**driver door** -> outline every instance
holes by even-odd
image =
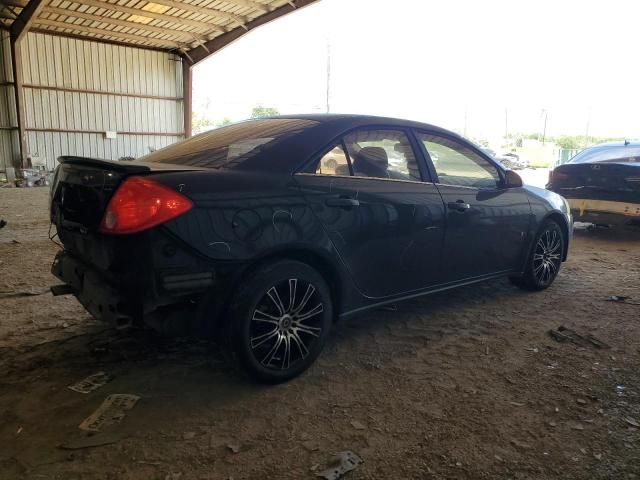
[[[504,188],[501,170],[467,143],[455,138],[432,132],[417,132],[418,140],[424,148],[436,176],[436,185],[442,197],[446,211],[445,241],[443,251],[443,279],[446,283],[466,280],[502,272],[519,270],[522,264],[531,212],[528,199],[522,188]]]

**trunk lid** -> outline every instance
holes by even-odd
[[[129,242],[128,238],[116,239],[109,235],[99,234],[98,228],[110,200],[123,180],[132,175],[152,175],[156,173],[176,171],[194,170],[194,168],[176,165],[106,160],[69,156],[59,157],[59,164],[50,191],[50,220],[56,227],[57,234],[65,249],[73,253],[87,262],[104,269],[108,268],[115,257],[116,244],[123,246]]]
[[[163,172],[195,170],[201,169],[186,166],[166,164],[129,161],[114,161],[90,158],[69,156],[63,156],[58,159],[60,164],[56,171],[50,194],[50,205],[51,221],[59,228],[70,230],[80,230],[86,233],[96,231],[109,201],[120,184],[126,177],[134,175],[145,175]]]
[[[634,163],[591,162],[593,163],[566,164],[559,166],[552,172],[548,188],[568,198],[593,198],[622,201],[640,201],[640,164]]]

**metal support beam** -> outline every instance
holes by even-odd
[[[260,26],[298,9],[316,2],[317,0],[294,0],[253,20],[248,22],[241,27],[236,28],[226,33],[222,34],[203,44],[185,53],[193,60],[193,65],[197,64],[211,55],[239,38],[249,31]]]
[[[23,9],[10,27],[10,47],[13,75],[15,101],[19,136],[20,158],[20,164],[16,165],[17,169],[28,168],[25,120],[22,64],[21,43],[34,21],[38,16],[46,4],[48,0],[31,0]]]
[[[192,136],[192,65],[188,58],[184,57],[182,58],[183,78],[183,96],[184,132],[185,139]]]
[[[19,141],[20,159],[15,165],[16,171],[27,167],[27,155],[26,134],[25,123],[24,100],[24,94],[22,86],[23,80],[21,59],[22,59],[20,42],[15,40],[13,36],[10,37],[10,48],[14,85],[14,91]]]
[[[11,26],[10,29],[12,40],[19,42],[28,31],[32,25],[33,22],[38,16],[47,3],[47,0],[30,0],[28,4],[25,6]]]

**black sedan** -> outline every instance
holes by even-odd
[[[61,156],[51,191],[51,220],[63,245],[51,269],[64,284],[53,287],[54,294],[74,294],[93,316],[120,326],[144,322],[169,331],[193,322],[206,331],[225,332],[247,371],[260,381],[277,382],[292,378],[310,366],[322,349],[333,321],[385,304],[504,276],[525,289],[542,290],[550,286],[567,254],[572,222],[566,200],[551,192],[522,185],[521,179],[457,134],[429,125],[396,119],[348,115],[280,116],[244,122],[211,131],[155,152],[137,161],[123,162]]]
[[[567,163],[559,166],[550,172],[547,188],[564,196],[569,202],[575,220],[602,225],[640,223],[640,141],[625,141],[623,142],[609,142],[593,146],[581,151]]]

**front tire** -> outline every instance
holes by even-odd
[[[332,323],[333,308],[330,290],[322,276],[309,265],[294,260],[281,260],[261,266],[243,282],[234,298],[230,314],[232,344],[242,365],[253,378],[264,383],[278,383],[286,381],[298,375],[308,368],[318,357],[326,341]]]
[[[511,282],[518,287],[528,290],[539,291],[548,288],[554,281],[560,269],[565,245],[565,239],[561,228],[554,220],[547,220],[542,226],[535,238],[532,250],[529,256],[524,274],[520,277],[514,277],[510,278]]]

